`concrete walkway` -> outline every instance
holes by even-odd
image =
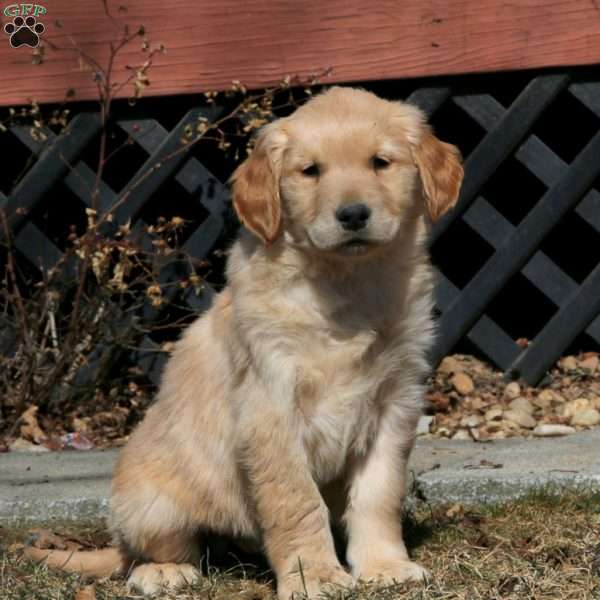
[[[600,429],[560,438],[522,440],[517,438],[481,444],[460,441],[419,439],[409,467],[414,477],[413,492],[432,503],[494,503],[515,499],[540,489],[600,491]],[[36,453],[20,452],[0,454],[0,522],[62,520],[99,518],[106,515],[111,472],[118,452],[110,451]]]

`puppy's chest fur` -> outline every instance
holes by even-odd
[[[344,469],[349,457],[359,457],[365,454],[376,435],[382,413],[390,398],[388,392],[393,386],[403,353],[402,332],[398,329],[399,315],[394,315],[387,298],[381,294],[362,299],[361,293],[345,294],[330,293],[326,298],[316,298],[308,288],[299,288],[288,292],[290,300],[302,300],[301,319],[305,322],[299,327],[294,358],[296,371],[295,402],[303,421],[303,438],[316,480],[325,483],[337,477]]]

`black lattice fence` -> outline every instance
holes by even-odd
[[[569,73],[523,74],[418,82],[379,82],[365,85],[387,98],[407,98],[426,109],[440,137],[459,145],[466,159],[466,177],[458,207],[434,227],[431,244],[432,255],[442,274],[437,297],[440,318],[440,339],[432,357],[435,362],[455,348],[481,353],[511,376],[538,383],[550,365],[566,350],[598,350],[600,342],[600,74],[577,71]],[[194,222],[182,247],[195,257],[209,257],[224,245],[222,233],[230,219],[228,191],[223,184],[235,163],[200,145],[173,158],[188,125],[197,123],[199,115],[214,118],[219,108],[194,106],[193,98],[149,102],[115,120],[118,132],[131,140],[129,155],[121,160],[117,172],[102,182],[97,206],[102,210],[118,204],[130,182],[139,181],[116,212],[116,223],[131,222],[143,238],[144,224],[162,211],[183,212]],[[26,127],[11,126],[7,146],[15,156],[36,160],[9,198],[0,194],[0,205],[6,209],[20,257],[34,268],[50,268],[62,255],[53,226],[57,211],[63,221],[72,219],[88,205],[95,176],[90,148],[102,126],[98,115],[90,111],[78,114],[59,138],[46,130],[49,140],[43,144],[31,137]],[[133,359],[155,380],[165,359],[152,335],[146,335]],[[189,311],[199,314],[209,306],[216,289],[207,283],[200,295],[191,290],[183,295]],[[161,272],[161,284],[176,280],[183,274],[173,266]],[[173,113],[184,114],[174,123]]]
[[[130,171],[135,162],[127,163],[128,179],[119,194],[106,182],[101,182],[97,204],[98,213],[117,207],[111,225],[118,226],[130,221],[148,251],[152,250],[149,237],[145,233],[144,206],[156,201],[155,194],[170,180],[174,180],[195,204],[194,212],[203,214],[180,249],[195,257],[207,256],[221,235],[224,227],[229,198],[226,187],[193,156],[181,151],[187,125],[197,125],[200,115],[210,120],[216,118],[219,111],[213,108],[191,108],[169,132],[154,118],[119,119],[117,125],[147,157],[136,170]],[[37,157],[37,161],[8,198],[0,193],[0,207],[5,209],[14,238],[15,247],[32,266],[48,271],[58,262],[63,254],[48,231],[43,231],[37,218],[27,218],[45,203],[60,202],[65,191],[70,192],[69,212],[65,214],[55,205],[53,212],[63,216],[66,222],[77,220],[74,213],[91,206],[96,173],[81,156],[89,145],[96,140],[102,126],[98,113],[83,113],[76,116],[60,136],[55,136],[49,128],[42,131],[46,139],[42,142],[37,135],[32,137],[29,126],[11,126],[10,131],[18,141]],[[158,380],[165,356],[155,341],[146,335],[133,359],[154,381]],[[183,299],[190,311],[200,313],[210,305],[215,292],[211,284],[204,284],[202,293],[198,294],[191,288],[183,293]],[[186,275],[171,264],[161,271],[159,282],[163,285]],[[88,374],[91,378],[95,372],[94,364],[89,364],[78,378],[81,384]],[[79,206],[72,204],[75,198],[81,202]],[[99,348],[96,353],[98,360],[103,349]],[[169,213],[169,209],[160,211],[161,215]],[[155,312],[156,319],[160,316],[159,311],[145,310]],[[126,193],[126,202],[120,202]],[[141,180],[133,186],[127,184]]]

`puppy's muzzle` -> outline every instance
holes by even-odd
[[[371,214],[371,210],[367,205],[360,203],[354,203],[342,206],[338,208],[335,214],[336,218],[340,223],[343,229],[349,231],[357,231],[365,228]]]

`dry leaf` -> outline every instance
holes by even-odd
[[[23,438],[18,438],[12,442],[9,447],[10,451],[17,451],[40,452],[46,452],[50,451],[43,445],[37,445]]]
[[[426,399],[433,407],[436,412],[445,412],[449,409],[450,405],[450,398],[446,395],[438,391],[426,395]]]
[[[21,424],[20,429],[20,433],[21,437],[34,442],[37,444],[41,444],[48,438],[39,425],[37,418],[38,407],[34,405],[30,407],[21,415],[20,420]]]
[[[24,544],[20,543],[14,543],[8,546],[8,551],[9,553],[20,554],[25,546]]]
[[[58,534],[49,529],[33,529],[30,530],[27,542],[29,546],[41,549],[51,549],[75,551],[82,549],[82,545],[73,539]]]
[[[55,436],[52,436],[46,440],[43,445],[47,448],[52,451],[55,451],[62,450],[63,447],[59,437]]]
[[[460,516],[464,514],[464,508],[462,504],[458,503],[456,504],[455,504],[446,511],[446,515],[448,518],[452,518]]]
[[[459,524],[460,527],[469,528],[478,528],[485,520],[483,516],[473,512],[466,512],[460,521]]]
[[[89,428],[89,424],[90,418],[82,418],[74,417],[72,420],[73,429],[77,432],[86,432]]]
[[[469,464],[462,467],[465,469],[499,469],[503,467],[503,464],[499,463],[495,463],[484,459],[480,460],[479,464]]]
[[[64,539],[49,529],[38,529],[31,529],[27,540],[28,545],[43,549],[56,549],[63,550],[67,549]]]

